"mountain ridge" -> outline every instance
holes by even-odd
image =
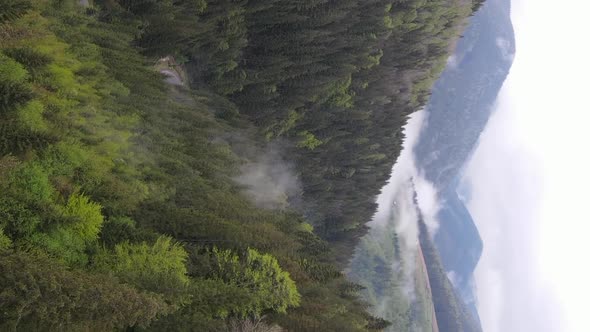
[[[427,124],[422,128],[418,142],[414,148],[417,166],[427,180],[431,182],[438,191],[440,203],[440,209],[436,216],[440,226],[434,236],[434,241],[440,253],[442,263],[446,271],[454,277],[455,286],[463,299],[469,306],[473,314],[477,316],[476,299],[473,289],[473,274],[483,250],[484,245],[474,221],[457,192],[464,166],[469,159],[493,111],[493,107],[500,89],[509,72],[516,51],[514,32],[510,19],[510,0],[488,0],[472,18],[440,78],[434,85],[431,98],[426,108],[428,116]]]

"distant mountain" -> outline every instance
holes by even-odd
[[[437,216],[441,226],[433,239],[440,254],[442,263],[464,301],[475,315],[474,296],[472,289],[472,275],[481,255],[483,244],[472,218],[457,193],[457,186],[464,166],[470,157],[487,122],[500,89],[509,72],[515,51],[515,39],[510,17],[510,0],[488,0],[472,19],[456,47],[455,53],[449,60],[447,67],[435,85],[427,108],[428,116],[427,124],[423,128],[414,150],[417,166],[426,178],[437,188],[441,202],[441,208]]]
[[[514,33],[510,19],[510,0],[488,0],[472,19],[463,36],[457,45],[455,53],[450,59],[446,69],[434,86],[429,103],[426,108],[428,112],[428,121],[422,130],[418,143],[414,149],[418,165],[424,172],[426,178],[435,184],[437,188],[444,189],[453,182],[460,173],[465,162],[469,157],[490,116],[494,102],[511,66],[515,49]]]
[[[457,292],[470,310],[475,319],[479,321],[476,305],[476,298],[473,287],[473,273],[482,253],[483,247],[483,243],[476,226],[470,214],[461,199],[460,199],[454,186],[449,186],[440,196],[443,202],[437,216],[441,226],[434,236],[434,242],[440,254],[442,264]]]
[[[442,232],[440,228],[435,237],[435,241],[441,256],[443,264],[447,271],[453,271],[454,283],[459,286],[468,286],[468,278],[459,278],[462,276],[470,276],[473,272],[481,255],[483,248],[483,244],[471,215],[453,188],[449,188],[441,195],[444,201],[438,214],[438,219],[445,223],[443,227],[441,224]],[[457,239],[460,239],[462,246],[459,248],[456,244]]]

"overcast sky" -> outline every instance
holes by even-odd
[[[590,294],[590,221],[588,210],[590,203],[590,110],[587,99],[590,95],[590,4],[582,0],[512,0],[512,18],[516,34],[516,54],[514,64],[497,101],[497,108],[481,138],[480,145],[466,171],[466,181],[472,185],[473,195],[468,205],[484,240],[484,252],[476,271],[480,314],[485,332],[552,331],[590,332],[589,308]]]

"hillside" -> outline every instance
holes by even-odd
[[[472,301],[474,297],[472,293],[472,277],[476,267],[482,254],[484,245],[474,221],[465,205],[456,192],[455,188],[451,188],[440,194],[441,198],[444,202],[438,212],[437,217],[440,223],[440,227],[434,237],[434,241],[440,254],[442,263],[445,269],[448,273],[452,272],[455,278],[454,283],[460,293],[465,294],[466,301]]]
[[[354,1],[100,0],[85,2],[70,0],[0,0],[0,300],[0,330],[152,330],[238,331],[249,325],[294,331],[379,331],[393,324],[368,313],[367,304],[357,297],[362,287],[347,280],[341,270],[375,210],[375,198],[399,153],[406,116],[425,104],[433,81],[442,71],[451,45],[479,2],[449,1]],[[161,74],[162,57],[174,60],[188,84],[171,84],[169,75]]]
[[[420,234],[419,238],[422,251],[426,264],[432,292],[432,297],[437,319],[438,327],[441,332],[481,332],[482,330],[478,320],[472,314],[469,309],[457,293],[447,276],[447,274],[442,265],[438,252],[433,244],[426,226],[423,221],[419,221]]]
[[[417,166],[428,180],[433,183],[439,194],[440,210],[437,215],[440,226],[434,237],[445,270],[454,275],[454,283],[464,300],[472,306],[472,313],[476,314],[472,277],[484,246],[474,222],[457,192],[463,169],[471,156],[494,108],[494,102],[511,67],[515,50],[515,39],[510,16],[510,0],[488,0],[471,19],[469,26],[465,29],[447,66],[434,86],[431,97],[426,107],[428,118],[427,124],[422,130],[414,150]]]
[[[426,178],[442,191],[454,185],[463,168],[464,163],[468,160],[489,118],[499,91],[509,72],[515,51],[514,33],[510,19],[510,0],[489,0],[473,17],[465,30],[447,67],[433,87],[432,95],[427,105],[428,117],[428,124],[421,133],[419,140],[414,149],[418,165],[424,172]]]
[[[418,298],[423,301],[421,311],[425,313],[423,314],[426,319],[422,330],[434,332],[439,332],[438,322],[436,316],[436,310],[434,306],[434,301],[432,295],[432,288],[429,281],[428,270],[424,256],[420,247],[418,247],[418,251],[416,255],[416,288],[418,291]]]

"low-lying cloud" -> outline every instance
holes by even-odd
[[[242,185],[247,196],[259,207],[270,209],[285,209],[289,204],[289,198],[298,196],[301,190],[300,184],[292,166],[285,161],[282,156],[278,147],[269,147],[266,151],[261,154],[255,159],[246,163],[240,167],[240,175],[234,179],[238,184]]]
[[[389,181],[382,189],[381,194],[377,197],[378,209],[369,226],[375,228],[380,227],[393,222],[401,243],[401,260],[404,264],[402,268],[404,272],[404,291],[411,301],[414,296],[414,278],[417,250],[419,245],[418,208],[432,236],[438,228],[438,222],[436,218],[439,208],[437,193],[436,189],[417,171],[413,150],[422,129],[425,125],[427,120],[427,111],[420,111],[411,115],[404,129],[405,137],[402,151],[392,170]],[[417,195],[418,207],[416,204],[414,194]]]
[[[508,62],[512,62],[514,59],[515,55],[513,51],[512,50],[512,46],[510,41],[506,39],[499,37],[496,40],[496,45],[500,50],[501,53],[504,60]]]
[[[541,163],[523,147],[511,110],[503,105],[501,100],[498,109],[492,116],[486,129],[480,138],[480,143],[467,167],[463,185],[471,188],[471,199],[467,202],[467,206],[478,228],[484,244],[483,254],[475,272],[477,286],[478,308],[483,327],[486,332],[521,331],[552,332],[562,331],[554,294],[542,284],[542,274],[537,265],[535,240],[538,236],[541,200],[539,195],[543,190],[543,179],[540,169]]]

